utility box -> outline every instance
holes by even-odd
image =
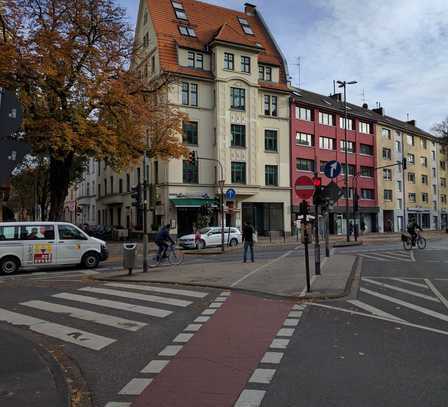
[[[132,271],[135,267],[136,259],[137,248],[137,244],[135,243],[124,243],[123,246],[123,268],[128,269],[129,271],[129,275],[131,275]]]

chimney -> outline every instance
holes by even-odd
[[[331,97],[331,98],[336,100],[340,102],[342,101],[342,94],[340,93],[335,93],[329,96]]]
[[[244,11],[246,15],[250,16],[254,16],[256,11],[256,6],[252,4],[248,3],[245,3],[244,6]]]
[[[368,109],[368,104],[367,103],[363,103],[362,108],[367,109]]]
[[[407,123],[415,127],[416,125],[416,120],[415,119],[407,121]]]
[[[382,116],[384,116],[385,112],[384,113],[384,109],[383,107],[380,107],[372,109],[372,110]]]

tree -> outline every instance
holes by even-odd
[[[442,122],[438,123],[435,124],[432,129],[433,131],[437,136],[445,139],[445,141],[448,141],[448,115]]]
[[[146,144],[149,157],[178,158],[187,154],[179,136],[184,115],[168,103],[167,93],[173,79],[164,74],[149,83],[139,76],[138,63],[142,58],[140,46],[133,43],[132,32],[125,18],[125,11],[116,5],[115,0],[4,0],[3,13],[0,18],[0,86],[16,90],[24,110],[23,128],[26,140],[32,145],[34,154],[49,157],[50,220],[56,220],[62,218],[64,201],[78,164],[85,162],[91,157],[104,161],[114,169],[121,170],[140,159]],[[134,69],[128,69],[132,61]]]

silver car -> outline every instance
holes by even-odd
[[[192,248],[203,249],[207,247],[214,247],[222,245],[221,227],[217,226],[218,227],[208,227],[204,228],[199,231],[199,236],[195,237],[194,234],[185,235],[179,238],[178,241],[179,245],[184,248]],[[242,239],[241,232],[235,227],[225,227],[224,232],[224,240],[226,245],[232,246],[236,246],[241,243]]]

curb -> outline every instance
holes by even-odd
[[[357,242],[346,242],[336,243],[331,247],[338,248],[347,247],[356,246],[360,246],[364,244],[364,242],[363,241],[359,241]]]

